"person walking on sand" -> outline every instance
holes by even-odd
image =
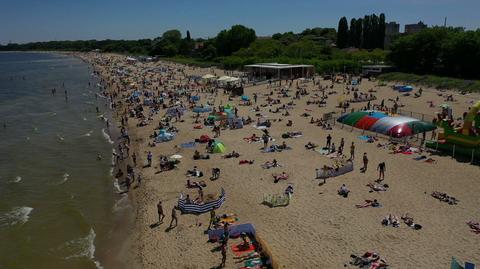
[[[212,229],[211,228],[214,224],[216,216],[215,210],[213,208],[210,212],[210,218],[209,225],[207,229],[208,230]]]
[[[354,160],[355,154],[355,146],[353,140],[352,143],[350,147],[350,152],[351,156],[350,159],[353,160]]]
[[[368,159],[367,154],[368,153],[364,152],[363,157],[363,167],[361,169],[362,172],[365,173],[367,169],[368,165]]]
[[[162,201],[159,201],[157,205],[158,219],[159,217],[158,222],[158,224],[162,224],[163,222],[163,218],[164,220],[165,215],[163,210]]]
[[[221,248],[222,260],[220,266],[220,268],[224,268],[226,263],[227,253],[227,244],[223,244],[222,242]]]
[[[264,134],[262,137],[264,144],[264,150],[266,150],[268,145],[269,137],[267,134]]]
[[[377,167],[377,171],[379,171],[379,176],[378,180],[381,181],[385,180],[384,179],[384,174],[386,170],[386,167],[385,162],[380,162],[382,163],[379,163]]]
[[[132,154],[132,159],[134,166],[137,166],[136,158],[136,154],[134,151]]]
[[[331,140],[332,138],[330,134],[329,133],[326,139],[327,140],[326,144],[326,147],[330,149],[331,145]]]
[[[151,167],[152,161],[153,156],[151,151],[149,151],[147,155],[147,160],[148,164],[146,165],[149,167]]]
[[[173,228],[177,226],[178,224],[178,222],[176,212],[176,207],[173,207],[172,210],[171,214],[171,218],[172,218],[170,223],[169,228]],[[171,225],[174,223],[172,222],[175,222],[175,226]]]

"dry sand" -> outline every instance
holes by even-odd
[[[171,208],[176,205],[180,192],[196,193],[185,188],[186,170],[198,166],[206,175],[203,179],[207,181],[206,193],[218,193],[223,186],[227,195],[227,201],[216,213],[236,213],[240,219],[239,223],[252,223],[271,248],[274,258],[284,268],[343,268],[350,260],[349,256],[371,250],[378,252],[393,268],[448,268],[452,255],[463,261],[480,262],[480,237],[470,231],[465,222],[469,220],[480,220],[480,195],[480,167],[445,156],[431,156],[438,162],[433,164],[412,160],[413,155],[391,154],[385,149],[378,149],[375,143],[367,143],[357,138],[362,133],[336,125],[330,132],[309,123],[310,118],[300,117],[308,108],[313,118],[320,118],[323,113],[340,110],[335,108],[339,94],[328,97],[328,106],[320,108],[316,105],[306,106],[307,96],[295,101],[296,105],[288,117],[268,112],[268,108],[262,108],[262,113],[272,120],[282,118],[283,122],[275,122],[269,132],[279,145],[283,140],[281,134],[287,131],[303,131],[303,137],[284,140],[294,149],[278,153],[260,153],[261,143],[248,143],[242,138],[262,133],[248,125],[238,130],[223,130],[219,140],[225,143],[228,152],[234,150],[242,154],[239,159],[222,159],[219,154],[213,154],[211,160],[193,161],[193,149],[182,149],[179,153],[184,157],[176,170],[155,174],[156,168],[141,169],[144,180],[140,188],[133,190],[136,214],[136,218],[128,266],[140,268],[212,268],[221,262],[221,254],[210,251],[217,245],[207,242],[208,238],[204,233],[208,225],[209,215],[179,215],[179,226],[166,233]],[[153,150],[154,166],[158,166],[158,156],[176,154],[174,146],[191,141],[203,134],[213,135],[210,128],[193,130],[193,114],[190,110],[184,115],[185,122],[174,124],[180,131],[174,141],[158,144],[153,148],[146,146],[163,113],[156,115],[152,123],[145,127],[136,127],[137,121],[131,118],[128,126],[134,150],[142,163],[146,162],[146,151]],[[356,145],[355,171],[345,175],[330,179],[321,187],[315,178],[315,169],[330,164],[331,160],[313,151],[308,151],[303,147],[309,141],[323,145],[329,132],[333,137],[333,141],[338,146],[341,138],[345,139],[347,156],[352,140]],[[399,96],[404,109],[433,116],[443,99],[432,89],[424,89],[423,97],[417,98]],[[294,183],[295,191],[289,207],[270,208],[261,204],[264,193],[282,193],[288,183]],[[403,224],[398,228],[381,226],[382,217],[391,213],[400,216],[408,211],[424,229],[416,231]],[[377,179],[376,164],[385,160],[387,168],[385,180],[391,187],[387,192],[370,193],[366,184]],[[398,94],[389,87],[378,87],[376,82],[363,81],[359,88],[363,92],[375,87],[378,100],[371,103],[376,105],[383,99],[395,98]],[[469,102],[480,98],[474,95],[466,96],[455,95],[458,101],[451,103],[457,116],[467,109]],[[429,195],[434,190],[446,192],[461,200],[458,205],[448,205],[433,198]],[[247,95],[259,94],[258,104],[265,103],[263,94],[272,91],[263,85],[245,88]],[[165,223],[155,229],[149,226],[157,222],[156,203],[162,200],[166,214]],[[384,207],[359,209],[354,206],[366,199],[378,199]],[[284,171],[290,174],[290,179],[274,185],[271,173]],[[368,171],[364,174],[359,172],[362,152],[367,152],[370,160]],[[259,165],[274,158],[285,167],[266,170]],[[229,103],[226,95],[220,92],[214,104],[239,104],[239,97]],[[177,64],[158,62],[129,67],[138,70],[150,66],[181,66]],[[221,168],[221,178],[216,181],[208,180],[212,166]],[[341,184],[346,184],[352,191],[347,199],[336,194]],[[256,118],[250,107],[238,106],[240,116]],[[211,70],[186,67],[187,74],[205,75]],[[229,251],[226,268],[237,268]],[[238,165],[240,159],[255,160],[254,165]],[[124,56],[107,55],[118,62],[124,62]],[[341,94],[345,85],[335,84],[335,90]],[[91,54],[82,56],[93,62],[95,56]],[[288,119],[293,120],[293,127],[285,127]],[[364,107],[366,103],[351,104],[355,108]],[[429,108],[426,101],[433,101],[437,106]],[[305,84],[312,95],[313,83]],[[206,94],[201,94],[201,104],[206,101]],[[196,147],[203,154],[204,146],[200,145]],[[330,85],[329,81],[322,81],[322,85]],[[282,98],[283,104],[292,98]],[[97,70],[104,70],[102,66],[97,65]],[[219,76],[223,71],[215,70]]]

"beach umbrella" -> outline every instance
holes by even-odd
[[[207,74],[203,76],[202,75],[202,79],[210,79],[215,78],[215,76],[210,74]]]
[[[177,154],[170,156],[171,159],[179,159],[183,158],[181,155]]]
[[[192,111],[196,113],[204,113],[211,112],[212,110],[212,108],[210,107],[194,107]]]
[[[450,107],[448,104],[444,103],[439,106],[440,107],[444,109],[446,109]]]

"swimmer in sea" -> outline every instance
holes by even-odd
[[[98,154],[97,156],[97,160],[102,160],[102,158],[101,154]]]

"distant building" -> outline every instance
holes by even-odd
[[[412,34],[420,32],[422,30],[428,28],[426,27],[428,26],[421,21],[416,24],[406,24],[405,27],[405,34]]]
[[[194,45],[194,49],[197,50],[202,49],[204,46],[204,42],[202,41],[196,41]]]
[[[248,75],[249,80],[252,81],[278,80],[302,78],[310,78],[315,75],[315,70],[313,65],[293,65],[289,64],[269,63],[258,63],[260,64],[245,65],[244,67]]]
[[[395,69],[391,66],[389,65],[366,65],[362,66],[362,72],[364,76],[376,76],[385,73],[393,71]]]
[[[393,38],[398,35],[399,35],[400,31],[400,24],[399,24],[395,22],[388,22],[390,23],[386,23],[385,32],[384,47],[387,48],[389,47],[392,42]]]
[[[385,33],[386,35],[390,35],[399,34],[400,30],[400,24],[399,24],[395,22],[390,22],[385,25]]]

